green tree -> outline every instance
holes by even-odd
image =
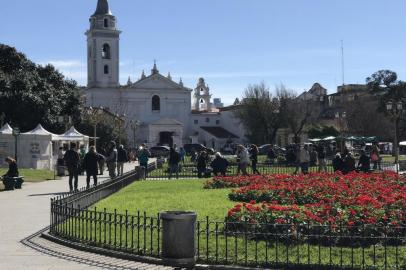
[[[82,106],[82,102],[76,82],[72,80],[68,80],[51,65],[42,66],[38,65],[27,59],[25,55],[19,52],[14,48],[0,43],[0,113],[4,113],[5,117],[4,121],[18,127],[23,130],[30,130],[40,123],[53,132],[62,132],[64,127],[57,122],[59,116],[70,115],[76,124],[80,121],[80,115]]]
[[[247,136],[250,141],[260,144],[274,142],[277,130],[281,127],[280,106],[280,100],[277,96],[273,96],[263,81],[259,84],[249,85],[245,91],[244,95],[235,114],[241,121],[246,129],[248,134]]]
[[[395,108],[400,101],[405,107],[406,95],[406,82],[400,81],[397,76],[396,72],[389,70],[379,70],[366,79],[366,82],[369,90],[378,97],[379,104],[378,109],[379,111],[384,113],[391,118],[395,125],[394,147],[396,159],[395,162],[397,162],[398,153],[399,129],[400,124],[403,116],[401,112],[396,113],[388,112],[385,107],[388,102],[393,102]]]

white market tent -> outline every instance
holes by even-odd
[[[11,126],[7,123],[2,127],[0,129],[0,134],[7,134],[12,135],[12,130]]]
[[[18,147],[17,158],[18,166],[22,168],[45,169],[53,169],[57,159],[57,151],[59,147],[63,145],[63,143],[76,142],[78,146],[82,143],[88,150],[89,137],[79,132],[72,126],[68,131],[61,135],[54,134],[46,130],[40,124],[35,128],[29,132],[21,133],[18,137]],[[0,166],[6,166],[4,159],[8,156],[14,157],[15,147],[15,138],[12,134],[12,128],[6,123],[0,130]]]
[[[6,123],[0,130],[0,166],[6,166],[5,158],[8,156],[14,156],[14,138],[12,135],[12,129],[9,124]]]
[[[56,140],[63,141],[79,141],[88,142],[90,137],[81,133],[76,130],[74,126],[73,125],[70,129],[63,134],[62,135],[58,135],[58,139]]]

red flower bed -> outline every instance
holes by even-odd
[[[401,176],[391,172],[366,174],[362,173],[353,173],[345,175],[337,174],[316,173],[305,175],[271,175],[263,176],[217,177],[206,185],[212,187],[240,187],[229,194],[230,199],[241,202],[228,211],[228,220],[237,221],[249,220],[256,223],[275,223],[279,224],[300,223],[311,223],[335,226],[356,226],[364,224],[406,226],[406,176]]]

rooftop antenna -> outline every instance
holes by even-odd
[[[344,64],[344,43],[342,39],[341,41],[341,60],[342,82],[342,86],[346,85],[345,84],[345,79]]]

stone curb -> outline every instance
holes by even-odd
[[[163,263],[162,259],[125,253],[123,252],[98,247],[86,245],[76,242],[71,241],[57,237],[52,235],[51,236],[48,231],[41,233],[41,237],[45,238],[47,240],[82,251],[90,252],[106,256],[122,259],[157,265],[171,266]],[[215,265],[197,264],[194,269],[201,270],[213,269],[214,270],[257,270],[262,269],[277,270],[281,269],[276,269],[253,267],[247,267],[228,265]]]

